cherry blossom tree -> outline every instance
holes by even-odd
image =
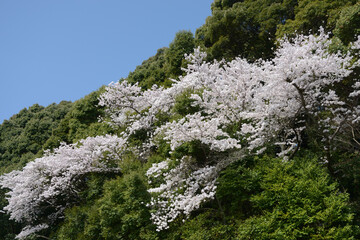
[[[132,151],[144,160],[165,142],[170,148],[169,157],[165,161],[156,163],[147,171],[152,199],[148,206],[153,209],[151,217],[158,231],[168,228],[170,223],[180,215],[188,216],[204,202],[214,198],[216,190],[216,180],[220,172],[231,163],[247,155],[261,154],[270,145],[279,147],[277,154],[285,159],[291,159],[305,141],[304,136],[314,139],[322,149],[330,171],[332,152],[340,143],[353,145],[356,150],[360,148],[356,129],[359,125],[360,117],[359,97],[360,93],[360,82],[355,70],[360,64],[359,58],[360,38],[351,45],[351,50],[347,52],[333,52],[329,50],[330,42],[328,34],[321,30],[318,35],[300,35],[290,40],[281,40],[272,60],[261,60],[251,63],[244,59],[237,58],[230,62],[221,61],[205,62],[206,54],[197,49],[191,55],[185,56],[189,66],[184,70],[185,75],[180,77],[168,88],[159,87],[155,85],[150,89],[144,91],[136,84],[130,84],[126,80],[110,84],[100,99],[99,104],[106,107],[107,116],[104,120],[117,129],[121,130],[120,136],[101,136],[82,140],[78,144],[64,145],[29,164],[21,171],[15,171],[0,177],[0,186],[10,189],[8,195],[9,205],[5,208],[14,220],[30,224],[19,236],[23,236],[43,228],[50,224],[62,214],[67,205],[58,203],[59,198],[68,199],[77,194],[77,184],[86,173],[93,172],[120,171],[114,163],[120,159],[124,151]],[[177,152],[185,144],[197,144],[205,147],[203,159],[199,159],[186,153]],[[133,149],[132,137],[141,131],[146,133],[141,146]],[[190,105],[184,113],[176,110],[181,96],[186,96]],[[45,215],[46,221],[42,221],[44,204],[53,208],[52,215]]]
[[[63,144],[52,152],[48,152],[42,157],[30,162],[20,171],[13,171],[0,177],[0,184],[2,188],[10,189],[7,199],[9,203],[4,209],[10,214],[10,218],[22,223],[27,224],[17,238],[23,238],[33,233],[46,228],[62,216],[65,208],[71,205],[78,196],[82,183],[85,179],[86,174],[96,172],[116,172],[120,171],[116,161],[121,159],[122,153],[126,151],[126,140],[116,136],[106,135],[107,136],[90,137],[80,141],[75,144]]]
[[[168,141],[172,151],[187,142],[197,141],[209,147],[213,153],[206,161],[208,165],[183,159],[175,160],[175,168],[168,168],[168,164],[154,165],[157,170],[161,165],[165,173],[156,176],[163,179],[163,183],[148,190],[155,195],[150,205],[156,209],[151,218],[160,230],[168,228],[168,223],[172,221],[181,213],[187,215],[205,201],[214,197],[216,179],[219,172],[236,158],[228,152],[240,152],[239,157],[245,154],[258,154],[265,150],[268,144],[278,145],[280,149],[277,155],[290,159],[299,149],[303,141],[302,136],[318,138],[324,151],[324,158],[328,163],[328,167],[331,172],[331,150],[336,141],[345,141],[359,121],[358,100],[353,98],[358,96],[359,78],[353,76],[351,90],[344,94],[340,86],[349,80],[354,68],[359,66],[359,61],[349,53],[333,52],[329,51],[329,35],[320,30],[319,35],[299,36],[290,40],[285,39],[281,41],[274,59],[267,61],[260,60],[254,63],[250,63],[243,59],[236,59],[229,63],[221,62],[207,63],[203,61],[204,54],[197,49],[193,55],[188,56],[189,66],[185,71],[187,75],[174,82],[171,88],[162,90],[156,89],[156,95],[146,92],[145,96],[153,95],[153,104],[147,109],[141,110],[146,118],[156,119],[156,112],[161,112],[160,99],[167,99],[165,110],[167,115],[176,102],[176,96],[191,91],[192,106],[198,107],[199,111],[169,122],[151,130],[153,145],[157,145],[157,136],[162,140]],[[226,132],[227,127],[235,124],[239,126],[235,132]],[[352,45],[354,50],[358,51],[359,40]],[[357,142],[357,136],[352,132],[350,140]],[[147,176],[152,176],[153,168],[150,168]],[[141,96],[134,101],[142,101]]]

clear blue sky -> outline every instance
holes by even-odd
[[[59,0],[55,1],[45,0],[0,0],[0,123],[17,113],[22,109],[36,103],[46,106],[54,102],[58,103],[62,100],[74,101],[97,89],[101,86],[125,77],[147,58],[154,55],[157,49],[169,45],[178,30],[190,30],[194,33],[197,28],[204,24],[207,16],[211,15],[210,7],[213,0],[183,0],[179,1],[163,0],[139,0],[135,1],[121,0]]]

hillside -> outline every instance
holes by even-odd
[[[0,239],[90,239],[360,239],[360,192],[358,185],[360,178],[360,101],[360,4],[354,0],[307,1],[275,0],[238,1],[234,0],[215,0],[212,5],[212,14],[194,34],[188,31],[179,31],[169,46],[157,50],[156,55],[146,60],[124,79],[96,91],[73,103],[65,101],[45,107],[36,104],[21,111],[0,125],[0,182],[1,189],[0,212]]]

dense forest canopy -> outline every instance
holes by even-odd
[[[72,103],[64,101],[58,104],[52,104],[46,107],[39,106],[37,103],[27,109],[23,109],[17,114],[13,116],[8,120],[5,120],[0,126],[0,155],[1,173],[7,172],[16,168],[22,167],[29,161],[33,159],[40,150],[42,150],[42,146],[52,134],[52,129],[55,129],[71,108]]]
[[[284,239],[360,239],[360,191],[358,185],[360,181],[360,107],[359,103],[360,91],[360,3],[354,0],[241,0],[215,0],[211,6],[212,14],[194,34],[189,31],[179,31],[169,46],[157,50],[156,55],[146,60],[124,79],[96,91],[73,103],[63,102],[43,107],[36,104],[21,111],[0,125],[0,206],[0,239]]]

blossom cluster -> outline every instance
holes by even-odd
[[[156,194],[148,205],[148,206],[157,210],[151,214],[151,219],[157,226],[158,231],[169,228],[169,223],[175,220],[178,215],[182,213],[188,216],[194,210],[200,207],[201,203],[214,197],[216,188],[215,183],[218,172],[215,166],[206,166],[193,171],[192,170],[191,159],[185,158],[181,159],[179,164],[164,175],[164,183],[157,187],[149,189],[150,193]],[[154,172],[153,167],[148,170],[147,175],[149,177],[159,177],[159,175],[153,175]]]
[[[79,188],[80,182],[84,180],[84,176],[88,173],[95,172],[102,172],[119,171],[116,161],[126,149],[126,143],[125,139],[115,136],[108,135],[104,136],[89,137],[80,141],[75,144],[63,144],[52,152],[48,152],[42,157],[30,162],[20,171],[13,171],[0,177],[0,185],[3,188],[12,190],[7,195],[8,205],[3,209],[10,213],[10,218],[23,223],[28,224],[18,236],[20,239],[27,235],[45,228],[48,224],[42,223],[44,217],[47,223],[52,223],[63,214],[64,210],[67,206],[77,195],[81,188]]]

